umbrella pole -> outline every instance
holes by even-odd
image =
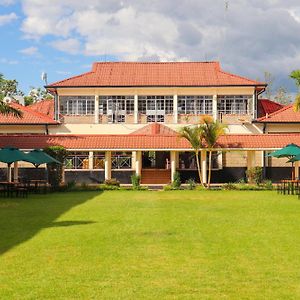
[[[10,182],[12,181],[12,177],[11,174],[12,176],[11,171],[11,164],[6,164],[8,165],[7,172],[7,181]]]
[[[18,161],[14,162],[14,182],[18,182],[18,176],[19,178],[18,173],[18,162],[16,162]]]
[[[294,174],[295,176],[294,171],[294,162],[292,162],[292,175],[291,173],[292,177],[291,175],[292,178],[290,179],[294,180],[295,178]]]

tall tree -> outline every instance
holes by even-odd
[[[219,137],[224,134],[225,134],[225,130],[226,126],[218,121],[214,121],[212,117],[208,116],[204,117],[203,117],[201,126],[203,134],[203,138],[204,140],[209,153],[208,172],[208,174],[207,187],[210,188],[211,179],[212,165],[212,153],[215,146]]]
[[[200,164],[199,157],[200,152],[203,147],[202,141],[203,139],[203,130],[201,125],[195,125],[193,126],[186,126],[182,127],[179,131],[179,134],[181,138],[185,138],[191,145],[194,151],[196,160],[198,174],[201,185],[203,185],[203,182],[202,177]]]
[[[298,90],[298,92],[295,98],[294,105],[295,112],[296,111],[300,111],[300,69],[299,69],[292,71],[290,75],[290,78],[294,79],[295,82]]]
[[[272,91],[274,79],[274,77],[270,72],[266,71],[264,73],[264,80],[267,84],[266,91],[265,89],[265,94],[268,99],[271,99],[272,95]]]
[[[18,93],[19,92],[17,88],[18,84],[16,80],[8,80],[4,78],[3,74],[0,73],[0,114],[5,115],[12,115],[16,117],[22,117],[22,112],[19,110],[11,106],[3,100],[7,95],[13,95]]]
[[[274,100],[279,103],[285,105],[287,105],[291,103],[292,101],[291,96],[287,93],[287,89],[285,87],[281,86],[282,87],[279,87],[274,97]]]

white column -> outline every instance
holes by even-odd
[[[106,151],[105,154],[105,180],[107,180],[111,179],[111,153],[110,151]]]
[[[255,157],[256,151],[250,150],[248,151],[247,152],[247,170],[249,170],[251,168],[255,167],[256,163],[255,165]]]
[[[178,96],[179,95],[175,94],[173,96],[173,121],[176,125],[178,122]]]
[[[140,151],[136,151],[135,160],[135,169],[136,175],[141,176],[142,162],[142,152]]]
[[[93,151],[89,151],[88,164],[90,170],[92,170],[94,167],[93,162],[94,158],[94,154]]]
[[[138,95],[134,95],[134,123],[137,124],[138,124]]]
[[[213,119],[216,120],[218,119],[217,102],[217,95],[213,95],[212,110],[213,115]]]
[[[171,151],[170,153],[171,167],[171,179],[172,183],[174,180],[174,176],[176,172],[176,157],[177,159],[176,153],[175,151]]]
[[[95,124],[98,124],[99,122],[99,96],[97,95],[95,95],[95,110],[94,115],[95,113],[94,117],[95,115]]]
[[[202,169],[201,167],[202,175],[202,179],[204,184],[208,183],[207,182],[207,151],[203,150],[202,152],[201,150],[201,159]]]
[[[295,179],[299,179],[299,161],[296,161],[295,164]]]
[[[18,162],[14,162],[14,182],[18,182]]]

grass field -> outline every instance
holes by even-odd
[[[296,196],[280,196],[273,192],[219,191],[188,191],[154,192],[111,191],[107,192],[82,192],[32,196],[27,199],[0,199],[0,299],[300,299],[300,202]]]

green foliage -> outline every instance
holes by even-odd
[[[139,175],[133,174],[131,177],[132,188],[135,190],[139,190],[141,188],[140,184],[141,178]]]
[[[190,190],[194,190],[196,188],[196,184],[194,180],[194,179],[191,178],[187,180],[186,183],[188,184],[187,189]]]
[[[256,183],[254,184],[259,185],[262,181],[262,167],[254,167],[252,168],[251,168],[246,171],[246,175],[247,177],[248,183]]]
[[[58,188],[61,183],[62,179],[63,163],[68,154],[67,150],[64,147],[60,146],[51,146],[44,149],[45,152],[57,160],[61,162],[61,164],[55,163],[53,163],[47,164],[49,182],[52,187],[54,190]]]
[[[118,187],[120,186],[120,182],[115,178],[110,178],[112,179],[105,180],[104,184],[108,186],[114,186]]]
[[[171,184],[172,188],[175,189],[180,189],[181,185],[181,181],[179,172],[175,172],[173,182]]]
[[[107,190],[120,190],[120,186],[116,185],[108,184],[100,184],[99,187],[99,189],[104,191]]]
[[[294,79],[295,83],[299,88],[300,86],[300,69],[299,69],[292,71],[290,75],[289,74],[290,78]]]

